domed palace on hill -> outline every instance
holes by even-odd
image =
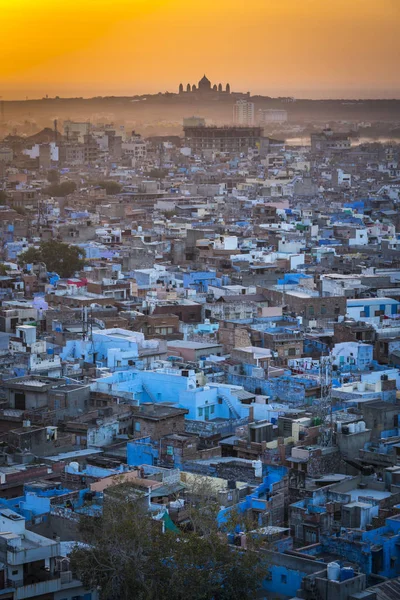
[[[231,95],[230,83],[226,84],[224,89],[222,83],[212,85],[209,79],[205,75],[199,80],[197,88],[195,84],[191,85],[189,82],[186,86],[186,92],[182,82],[179,86],[179,94],[184,96],[189,95],[203,96],[212,97],[225,97]],[[236,97],[244,97],[249,95],[249,92],[246,94],[234,92],[231,94]]]

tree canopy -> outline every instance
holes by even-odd
[[[117,181],[111,180],[106,180],[104,181],[100,181],[95,184],[102,188],[106,190],[106,194],[109,195],[115,195],[120,193],[122,189],[122,187]]]
[[[70,277],[77,271],[83,268],[84,262],[84,251],[80,248],[55,240],[50,240],[40,244],[39,248],[30,248],[18,256],[18,261],[20,265],[33,264],[43,262],[46,266],[48,272],[56,272],[61,278]]]
[[[4,190],[0,190],[0,205],[5,205],[8,199],[8,195],[7,194]]]
[[[58,184],[60,179],[60,176],[58,170],[54,169],[50,169],[47,173],[47,180],[52,184]]]
[[[168,169],[162,168],[154,168],[150,170],[149,170],[148,174],[150,178],[155,179],[161,179],[165,178],[168,174]]]
[[[162,531],[161,520],[154,520],[144,502],[137,498],[137,490],[129,490],[129,483],[113,487],[112,500],[105,497],[102,515],[98,517],[88,516],[81,517],[80,529],[85,546],[77,546],[72,552],[70,564],[87,589],[98,589],[102,600],[186,600],[189,596],[193,600],[246,600],[254,597],[265,576],[267,568],[263,553],[252,549],[245,550],[228,545],[227,535],[219,530],[214,509],[218,509],[215,503],[191,505],[185,529],[181,531],[174,527]],[[191,519],[196,513],[196,520]]]
[[[75,181],[64,181],[60,184],[54,183],[43,190],[44,193],[50,196],[59,197],[64,197],[74,192],[77,188]]]

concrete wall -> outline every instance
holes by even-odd
[[[263,589],[268,593],[268,597],[272,599],[276,595],[280,595],[290,598],[297,596],[297,591],[301,588],[301,583],[304,577],[320,571],[322,564],[316,561],[284,554],[266,551],[265,557],[269,567],[269,576],[263,581]]]

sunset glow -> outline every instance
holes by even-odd
[[[0,94],[5,98],[41,97],[47,94],[85,96],[111,94],[116,95],[177,90],[179,83],[196,82],[205,71],[212,81],[231,82],[234,89],[266,94],[289,94],[312,97],[341,96],[398,97],[400,88],[398,73],[400,10],[399,0],[244,0],[79,0],[0,0],[2,31],[1,39]]]

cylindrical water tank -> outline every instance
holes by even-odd
[[[328,580],[334,581],[338,581],[340,577],[340,566],[338,563],[334,562],[330,562],[327,566],[327,572]]]
[[[336,430],[337,432],[341,432],[342,430],[342,424],[339,420],[336,424]]]
[[[262,468],[263,464],[261,460],[255,460],[257,461],[253,461],[252,465],[255,470],[255,477],[257,478],[261,478],[262,476]]]
[[[360,432],[365,431],[366,427],[366,425],[365,421],[361,421],[359,422]]]
[[[356,430],[355,425],[354,423],[349,423],[348,428],[349,426],[349,433],[351,434],[355,433]]]
[[[343,581],[350,579],[352,579],[354,576],[354,571],[353,567],[342,567],[340,573],[340,580]]]
[[[69,466],[72,471],[79,472],[79,463],[74,461],[69,463]]]

